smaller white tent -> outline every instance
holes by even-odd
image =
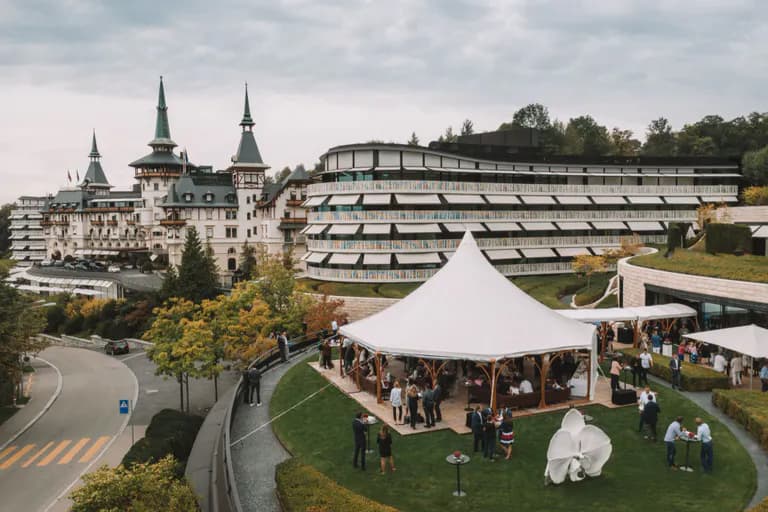
[[[697,315],[696,310],[686,305],[674,303],[659,305],[619,308],[555,310],[562,315],[575,320],[592,323],[597,322],[640,321],[693,317]]]
[[[687,338],[721,347],[756,358],[768,358],[768,329],[752,324],[743,326],[707,331],[697,332],[684,335]]]

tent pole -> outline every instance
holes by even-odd
[[[380,404],[382,403],[382,385],[381,360],[380,353],[377,351],[375,355],[376,373],[376,383],[377,403]]]
[[[355,369],[355,379],[358,391],[362,390],[360,379],[361,370],[360,366],[359,355],[360,353],[359,346],[356,342],[354,346],[355,358],[355,363],[353,366]]]
[[[344,376],[344,357],[343,342],[340,342],[338,347],[339,351],[339,366],[340,376],[343,380]]]
[[[607,346],[607,333],[608,323],[605,321],[601,321],[601,342],[600,361],[603,361]]]
[[[491,359],[490,363],[491,385],[490,402],[490,407],[493,412],[495,412],[496,406],[496,359]]]
[[[543,408],[546,407],[545,393],[546,391],[546,376],[549,370],[549,354],[542,354],[541,361],[540,374],[541,398],[539,408]]]
[[[592,374],[592,355],[591,351],[588,352],[587,373],[587,400],[589,401],[591,396]]]

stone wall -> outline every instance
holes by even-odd
[[[347,313],[350,322],[362,319],[378,312],[396,303],[400,299],[376,298],[355,297],[343,296],[329,296],[329,299],[339,299],[344,301],[344,305],[343,310]],[[321,295],[315,295],[316,298],[321,298]]]
[[[695,293],[762,303],[768,302],[768,284],[714,278],[664,271],[631,265],[627,259],[619,261],[618,268],[619,274],[623,279],[623,307],[645,306],[645,284]]]

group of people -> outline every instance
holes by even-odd
[[[366,470],[366,436],[369,432],[370,425],[367,414],[363,412],[358,412],[353,420],[352,426],[354,442],[353,468],[359,468],[364,471]],[[377,435],[376,439],[380,460],[380,472],[382,475],[386,473],[386,468],[388,463],[391,473],[396,471],[392,449],[392,438],[389,427],[386,423],[383,423]]]
[[[443,399],[443,391],[439,381],[433,386],[430,378],[425,381],[423,389],[418,388],[414,378],[409,378],[405,392],[405,398],[399,380],[395,380],[389,394],[394,423],[403,425],[409,424],[412,429],[416,429],[416,425],[420,418],[418,404],[421,399],[425,428],[434,428],[437,422],[442,422],[441,403]],[[403,403],[407,404],[407,417],[403,419]]]
[[[706,473],[711,473],[713,470],[713,449],[712,436],[710,428],[700,417],[695,418],[696,430],[696,438],[701,443],[700,458],[702,470]],[[678,416],[668,427],[664,439],[666,450],[667,465],[671,469],[676,470],[680,467],[675,463],[676,449],[675,442],[680,439],[688,438],[688,432],[682,424],[683,416]]]
[[[473,444],[474,452],[478,452],[481,447],[483,456],[493,462],[496,452],[497,440],[505,455],[505,460],[510,460],[512,453],[512,445],[515,440],[512,415],[511,410],[501,410],[493,411],[489,408],[484,410],[478,407],[471,413],[470,424],[473,435]]]

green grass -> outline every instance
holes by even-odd
[[[629,261],[633,265],[680,273],[735,280],[768,283],[768,260],[763,256],[746,255],[738,256],[723,254],[714,255],[695,251],[677,249],[670,258],[665,258],[662,251],[653,254],[634,257]]]
[[[0,259],[0,275],[8,273],[12,267],[13,268],[16,264],[15,260],[8,259]]]
[[[354,471],[351,465],[352,449],[351,419],[360,406],[331,385],[314,397],[276,420],[272,426],[288,450],[301,462],[311,465],[346,488],[381,503],[406,511],[435,510],[443,512],[508,508],[535,511],[609,510],[617,512],[657,510],[694,510],[698,512],[743,510],[755,491],[756,471],[746,451],[726,428],[693,403],[668,388],[662,391],[660,401],[662,412],[659,422],[661,434],[674,416],[683,415],[690,427],[695,416],[705,417],[717,439],[714,474],[672,472],[665,467],[664,444],[644,441],[637,433],[637,411],[634,406],[614,410],[595,405],[586,409],[596,422],[612,439],[614,452],[600,477],[582,482],[544,487],[547,443],[559,426],[563,412],[543,414],[514,421],[517,438],[511,461],[489,462],[472,454],[472,436],[460,436],[450,431],[437,431],[404,437],[393,434],[393,450],[398,470],[396,474],[378,475],[376,468],[377,457],[369,461],[368,472]],[[299,364],[284,376],[274,394],[270,405],[273,418],[328,383],[306,364]],[[457,449],[470,454],[472,460],[462,471],[462,482],[470,497],[458,501],[450,494],[455,485],[455,470],[445,462],[445,456]],[[698,450],[694,447],[691,454],[692,464],[698,469]],[[684,447],[679,446],[677,462],[683,463]]]
[[[298,289],[313,293],[342,296],[385,298],[403,298],[418,287],[422,283],[385,283],[381,284],[367,283],[352,283],[323,281],[306,278],[296,280]]]
[[[618,296],[615,294],[613,294],[608,296],[600,302],[597,306],[597,308],[611,308],[618,307]]]

